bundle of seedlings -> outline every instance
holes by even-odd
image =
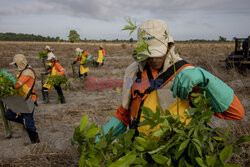
[[[56,76],[49,76],[47,79],[47,83],[49,83],[49,84],[54,86],[56,85],[61,86],[65,85],[65,89],[68,90],[70,90],[70,83],[69,79],[64,76],[60,76],[54,75]]]

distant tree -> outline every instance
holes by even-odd
[[[68,34],[69,41],[73,43],[74,42],[76,42],[80,40],[80,36],[77,32],[76,30],[70,30],[69,35]]]
[[[130,37],[129,42],[133,42],[134,41],[132,37],[131,39]]]
[[[55,38],[58,43],[60,41],[60,37],[56,36],[58,37]]]
[[[226,42],[227,40],[225,37],[219,36],[219,42]]]

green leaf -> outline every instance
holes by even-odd
[[[135,137],[135,139],[143,148],[147,148],[148,147],[148,143],[146,139],[141,137]]]
[[[211,138],[209,138],[209,142],[207,143],[209,143],[209,147],[212,152],[213,152],[214,148],[214,146],[211,140]]]
[[[182,167],[186,166],[185,163],[185,159],[183,155],[179,160],[178,163],[178,167]]]
[[[250,140],[250,135],[246,136],[242,136],[234,143],[237,145],[245,142],[249,142]]]
[[[179,152],[181,150],[183,150],[187,147],[189,143],[189,139],[188,139],[183,142],[181,144],[179,148]]]
[[[228,137],[230,129],[230,125],[228,124],[225,134],[223,138],[223,139],[225,142]]]
[[[196,157],[195,159],[198,164],[202,167],[206,167],[206,166],[203,161],[200,157]]]
[[[213,138],[218,141],[222,141],[223,139],[223,138],[215,136]]]
[[[194,128],[193,128],[191,129],[190,129],[188,133],[188,137],[190,137],[194,131]]]
[[[135,164],[135,167],[142,167],[146,165],[147,163],[148,162],[143,159],[143,156],[138,157],[138,155],[136,159],[133,163],[133,167]]]
[[[206,155],[206,162],[208,165],[209,166],[213,166],[216,160],[217,159],[213,156],[210,156]]]
[[[202,146],[202,145],[200,141],[198,139],[195,138],[191,140],[193,141],[199,145],[201,148]]]
[[[128,167],[136,160],[136,156],[138,156],[133,152],[129,152],[128,154],[120,158],[116,161],[112,163],[109,167],[119,167],[117,166],[122,167]]]
[[[146,150],[143,148],[145,147],[140,146],[136,144],[134,144],[134,146],[137,150],[142,151]]]
[[[130,35],[137,29],[136,23],[137,22],[133,23],[130,18],[125,18],[126,22],[130,25],[125,26],[122,30],[130,30],[129,36]]]
[[[91,128],[93,129],[89,129],[87,130],[85,135],[83,135],[87,138],[93,137],[98,134],[100,129],[98,128]]]
[[[163,136],[165,131],[161,128],[160,128],[154,132],[153,135],[153,136],[158,137],[159,137]]]
[[[147,152],[150,154],[154,154],[159,152],[163,150],[166,146],[167,145],[163,145],[154,150]]]
[[[141,107],[142,110],[144,115],[147,117],[153,117],[154,113],[153,112],[150,108],[146,107]]]
[[[225,147],[224,147],[220,154],[220,159],[223,163],[224,162],[232,155],[233,147],[231,146],[227,146]]]
[[[163,165],[167,163],[168,159],[168,158],[160,154],[154,154],[156,155],[152,155],[153,160],[157,163]]]
[[[106,145],[108,144],[105,137],[101,137],[99,142],[96,143],[96,147],[100,149],[103,149],[108,146]]]
[[[241,149],[236,145],[234,145],[233,148],[233,152],[238,155],[241,153]]]
[[[80,123],[80,132],[82,133],[87,126],[88,124],[88,115],[86,115],[82,117]]]
[[[113,149],[113,154],[116,155],[117,155],[117,148],[115,146]]]
[[[79,161],[79,167],[84,167],[85,165],[85,154],[82,154]]]
[[[201,148],[197,143],[192,141],[192,142],[195,146],[200,156],[201,157],[202,157],[202,153]]]

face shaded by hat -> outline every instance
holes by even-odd
[[[16,54],[13,59],[13,62],[10,63],[10,65],[16,65],[18,67],[18,71],[20,71],[24,70],[27,65],[27,61],[25,56],[22,54]]]
[[[166,22],[158,19],[152,19],[144,22],[139,26],[137,36],[138,34],[138,39],[142,39],[144,41],[148,44],[148,47],[151,54],[150,54],[146,51],[140,53],[143,54],[147,55],[150,57],[161,57],[165,55],[168,49],[169,42],[170,43],[174,43],[173,38],[169,35],[168,26]]]

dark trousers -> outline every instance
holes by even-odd
[[[10,109],[8,109],[5,113],[6,120],[7,118],[8,120],[20,123],[24,125],[26,130],[32,131],[36,132],[36,128],[34,123],[34,119],[33,117],[34,109],[32,113],[22,113],[18,115],[15,113]]]
[[[79,70],[79,78],[85,77],[89,76],[87,74],[87,72],[83,74],[80,73],[80,67]]]
[[[58,96],[64,95],[63,94],[63,93],[60,85],[55,85],[54,87],[56,90],[58,94]],[[43,87],[42,90],[44,92],[48,92],[48,89]]]

